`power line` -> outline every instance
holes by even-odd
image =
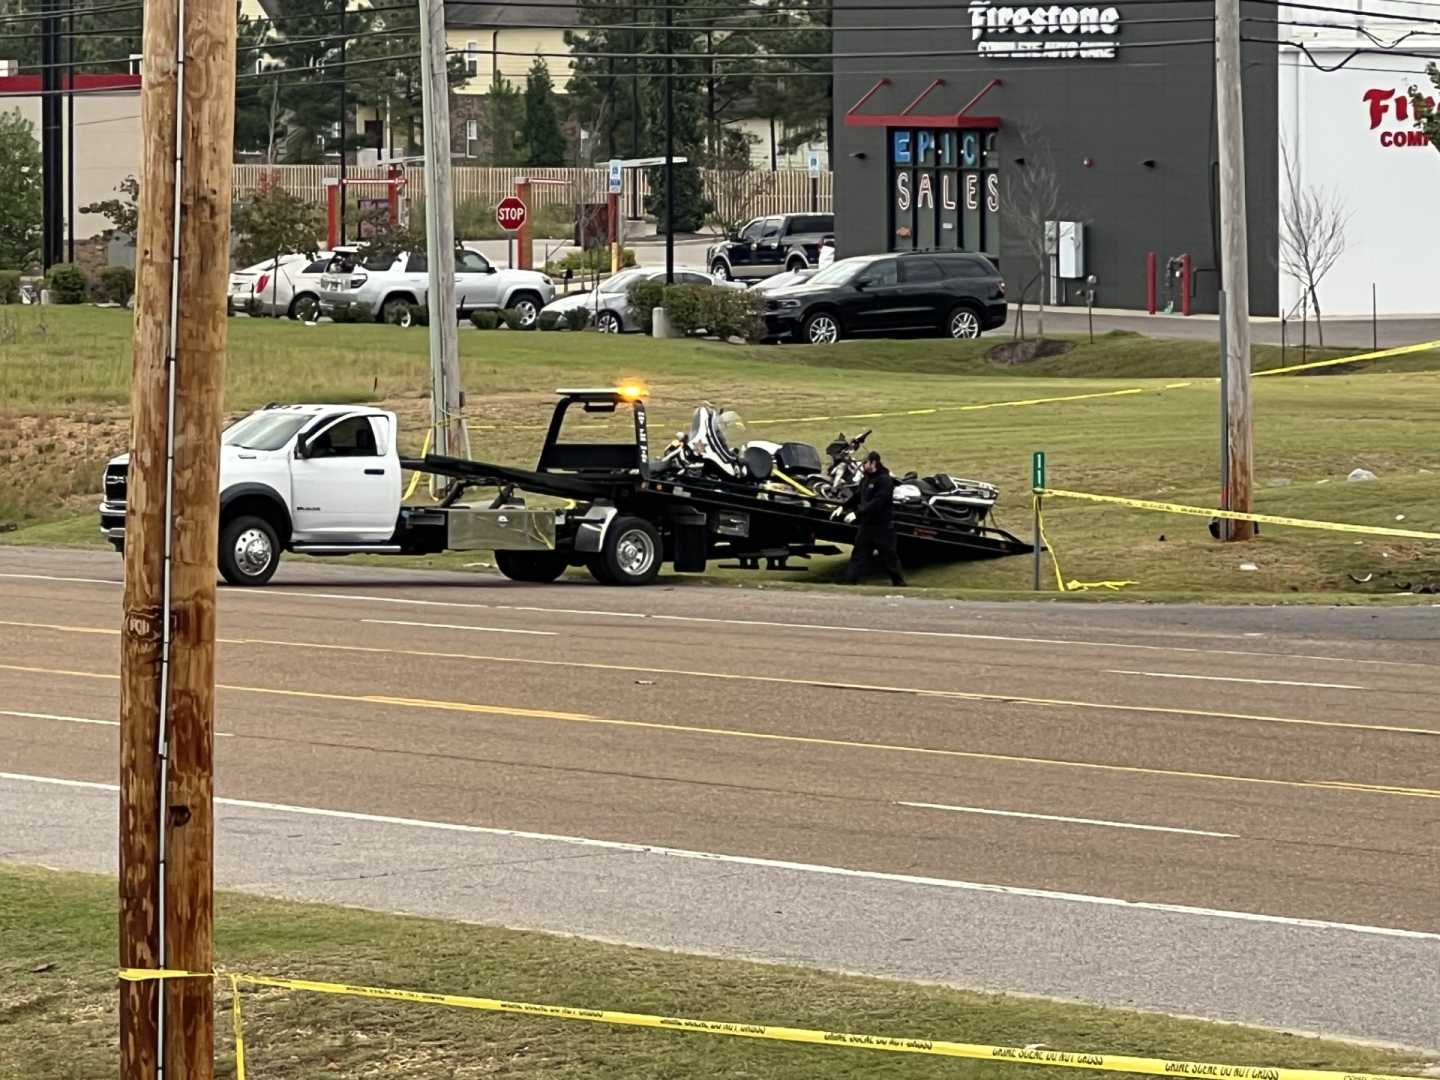
[[[41,22],[53,18],[57,19],[68,16],[82,16],[119,11],[141,11],[144,4],[134,3],[125,3],[100,7],[73,7],[64,9],[48,10],[32,13],[25,13],[0,16],[0,24],[7,24],[17,22]]]

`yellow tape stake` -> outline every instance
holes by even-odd
[[[241,995],[238,976],[231,975],[230,980],[232,995],[232,1019],[235,1050],[235,1072],[236,1080],[246,1080],[245,1059],[242,1012],[241,1007]]]
[[[1339,358],[1310,362],[1252,373],[1252,378],[1257,378],[1315,369],[1376,360],[1440,349],[1440,340],[1437,340]]]
[[[1424,531],[1321,521],[1207,508],[1147,500],[1054,489],[1040,489],[1037,494],[1053,497],[1124,506],[1136,509],[1196,516],[1248,521],[1274,525],[1337,532],[1427,540],[1440,540],[1440,533]]]

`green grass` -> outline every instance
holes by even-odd
[[[584,1007],[914,1037],[1233,1063],[1397,1073],[1424,1067],[1417,1055],[1220,1024],[638,949],[559,937],[221,893],[216,904],[215,949],[219,969]],[[785,1044],[256,989],[244,996],[247,1074],[269,1080],[346,1080],[379,1076],[417,1080],[501,1074],[514,1077],[615,1078],[885,1078],[969,1077],[978,1080],[1054,1080],[1057,1070]],[[109,878],[0,866],[0,918],[6,946],[0,958],[0,1076],[55,1080],[117,1074],[116,883]],[[217,996],[218,1076],[234,1076],[227,990]],[[1094,1080],[1096,1073],[1065,1071],[1077,1080]]]
[[[596,335],[465,331],[460,339],[475,457],[506,462],[533,463],[557,386],[606,385],[637,377],[648,384],[654,437],[686,425],[690,409],[701,399],[729,405],[751,420],[798,418],[789,423],[751,426],[754,436],[826,443],[840,430],[873,425],[872,443],[897,469],[920,468],[992,480],[1003,488],[998,521],[1016,533],[1029,536],[1029,459],[1033,449],[1049,453],[1051,486],[1206,506],[1217,501],[1218,419],[1214,345],[1108,334],[1061,357],[1020,365],[996,365],[984,356],[993,342],[877,341],[829,347],[743,347]],[[1258,379],[1254,389],[1257,509],[1279,515],[1440,531],[1440,446],[1434,439],[1440,408],[1440,350],[1316,375]],[[1272,599],[1389,595],[1440,582],[1440,552],[1435,544],[1266,527],[1257,543],[1242,547],[1212,543],[1204,520],[1055,502],[1047,510],[1048,529],[1067,579],[1136,581],[1118,596]],[[14,423],[0,423],[0,524],[41,525],[92,511],[101,463],[125,446],[130,327],[127,313],[92,309],[0,309],[0,399]],[[231,323],[226,407],[234,415],[272,400],[377,401],[398,410],[406,431],[401,449],[415,452],[428,417],[425,333],[378,326],[305,326],[286,321],[236,320]],[[922,568],[914,581],[937,589],[1009,594],[1029,589],[1028,559]],[[57,533],[21,528],[0,537],[7,542],[99,542],[93,529],[64,526]],[[964,405],[1101,393],[1141,387],[1140,395],[966,411]],[[1279,366],[1280,349],[1260,347],[1254,352],[1257,369]],[[1374,470],[1378,483],[1346,483],[1356,466]],[[482,561],[468,556],[430,561],[449,566]],[[826,581],[835,568],[822,564],[809,580]]]

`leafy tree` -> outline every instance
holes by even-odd
[[[78,208],[81,213],[102,215],[109,220],[114,231],[134,238],[138,232],[138,182],[133,175],[129,175],[113,189],[122,197],[103,200]]]
[[[1423,95],[1415,85],[1408,89],[1417,128],[1425,133],[1431,144],[1440,152],[1440,110],[1435,99],[1440,98],[1440,66],[1432,62],[1427,67],[1427,74],[1436,91],[1436,97]]]
[[[524,125],[523,138],[526,154],[525,164],[532,167],[560,166],[565,164],[567,146],[560,124],[550,72],[544,59],[537,55],[527,76],[524,97]]]
[[[75,8],[75,30],[86,32],[62,41],[62,62],[70,61],[69,50],[73,48],[73,60],[86,65],[81,70],[87,72],[123,72],[128,70],[128,55],[141,52],[141,11],[138,6],[121,10],[104,10],[115,5],[97,3],[98,11],[86,11],[83,5],[60,4],[60,9],[66,11]],[[4,58],[16,60],[22,72],[40,70],[43,26],[41,18],[45,0],[0,0],[0,34],[9,39],[3,50]],[[60,20],[62,34],[71,29],[67,15]]]
[[[41,179],[42,158],[33,125],[17,111],[0,111],[0,160],[6,164],[0,170],[0,268],[25,270],[35,258],[39,247],[43,210]]]
[[[267,164],[274,164],[278,146],[283,145],[285,135],[281,97],[281,78],[274,76],[256,77],[256,64],[267,65],[266,54],[278,39],[269,21],[252,19],[241,12],[237,24],[237,77],[235,91],[235,149],[240,152],[265,153]]]
[[[525,148],[522,143],[522,129],[525,119],[525,103],[520,93],[496,67],[486,101],[485,130],[491,149],[491,165],[495,167],[510,167],[524,164]]]
[[[242,265],[252,265],[294,253],[312,255],[322,247],[325,237],[324,215],[321,209],[278,185],[265,182],[247,199],[236,207],[233,214],[233,227],[236,235],[235,256]]]

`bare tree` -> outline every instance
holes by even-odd
[[[1341,194],[1316,186],[1303,184],[1289,147],[1282,143],[1285,190],[1281,212],[1279,246],[1282,269],[1295,279],[1315,312],[1319,345],[1324,346],[1318,286],[1342,256],[1346,246],[1346,232],[1351,214]]]
[[[1026,293],[1032,284],[1038,282],[1038,336],[1044,338],[1045,291],[1049,276],[1050,248],[1054,241],[1055,224],[1066,212],[1061,182],[1048,144],[1033,132],[1021,130],[1018,142],[1025,148],[1024,157],[1004,173],[1004,197],[1001,207],[1001,226],[1005,235],[1017,241],[1035,272],[1019,289],[1017,329],[1023,338],[1023,306]]]
[[[731,130],[722,133],[719,152],[713,157],[712,180],[716,220],[726,235],[733,235],[754,216],[757,204],[774,190],[777,173],[753,169],[750,149],[759,140],[745,133]]]

